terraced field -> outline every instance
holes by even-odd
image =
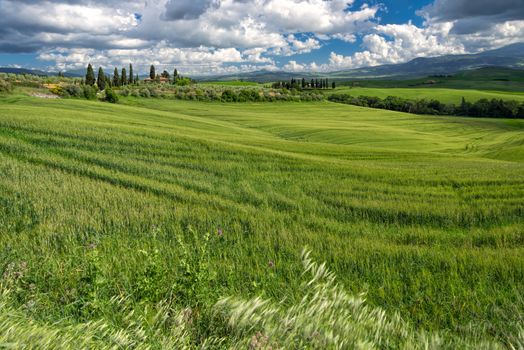
[[[287,297],[290,302],[300,293],[300,251],[307,245],[316,259],[324,261],[336,272],[342,285],[354,293],[367,290],[369,303],[399,314],[416,328],[461,337],[479,333],[489,339],[503,339],[516,333],[524,307],[524,153],[524,120],[425,117],[328,103],[223,104],[128,98],[118,105],[72,100],[42,100],[21,96],[0,97],[0,272],[17,265],[23,277],[11,282],[10,307],[24,312],[25,317],[49,324],[62,319],[73,324],[102,319],[117,325],[125,318],[108,302],[115,297],[125,298],[133,308],[143,311],[174,295],[173,304],[197,309],[197,339],[214,329],[209,307],[223,295]],[[211,248],[204,268],[207,277],[183,269],[189,256],[200,256],[203,241]]]

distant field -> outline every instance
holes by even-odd
[[[217,81],[213,82],[202,82],[198,84],[206,85],[210,85],[229,86],[261,86],[259,83],[246,81]]]
[[[469,89],[487,91],[498,91],[519,92],[524,93],[524,70],[496,67],[487,67],[483,68],[462,71],[448,76],[429,76],[413,79],[395,79],[391,80],[378,78],[374,79],[356,79],[349,77],[345,78],[337,77],[338,85],[352,86],[353,83],[358,83],[361,87],[376,88],[406,88],[429,89],[453,89],[464,90]],[[432,84],[428,84],[431,80]]]
[[[441,331],[450,336],[467,337],[476,332],[491,340],[517,333],[515,324],[524,313],[524,120],[486,119],[420,116],[328,103],[206,103],[153,99],[123,98],[119,105],[70,99],[46,100],[19,96],[0,97],[0,274],[10,266],[23,271],[12,281],[9,305],[36,322],[52,324],[60,319],[71,325],[102,319],[112,327],[127,327],[126,311],[114,305],[115,297],[145,320],[153,319],[159,301],[168,300],[167,307],[189,307],[198,340],[213,332],[227,334],[215,324],[209,307],[223,295],[285,297],[291,304],[300,294],[300,250],[308,245],[314,258],[326,262],[337,274],[342,285],[354,293],[367,290],[370,303],[398,313],[415,327],[429,331]],[[398,95],[411,98],[430,97],[450,102],[510,95],[472,91],[429,90],[399,89],[348,89],[349,94]],[[172,325],[159,326],[159,334],[168,333]]]
[[[384,98],[388,96],[397,96],[409,99],[435,99],[441,102],[459,104],[463,97],[471,103],[483,98],[490,99],[494,98],[508,100],[515,100],[520,102],[524,101],[524,92],[489,91],[458,89],[426,88],[377,88],[355,87],[340,87],[335,90],[336,93],[348,93],[354,96],[364,95]]]

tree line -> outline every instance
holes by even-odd
[[[481,99],[473,103],[466,101],[464,97],[459,105],[451,104],[445,104],[437,100],[429,100],[425,99],[415,100],[410,100],[395,96],[389,96],[384,99],[378,97],[364,96],[355,97],[347,94],[333,94],[328,97],[328,101],[373,108],[384,109],[415,114],[443,115],[452,116],[482,117],[503,118],[524,118],[524,104],[513,100],[491,99]]]
[[[134,74],[132,64],[129,65],[129,71],[126,71],[126,68],[119,69],[115,67],[112,77],[104,72],[103,68],[99,67],[97,76],[95,74],[92,66],[90,63],[87,68],[85,79],[82,84],[93,86],[97,86],[100,91],[105,90],[107,86],[108,88],[117,87],[122,87],[128,85],[137,85],[139,82],[139,76]],[[157,82],[160,82],[162,78],[177,85],[185,85],[189,79],[181,76],[176,68],[174,69],[172,77],[169,72],[165,70],[160,74],[156,74],[156,70],[154,65],[151,65],[150,70],[150,80]]]
[[[121,86],[137,84],[139,80],[138,75],[134,75],[133,68],[132,64],[129,65],[129,72],[126,71],[126,68],[119,69],[115,67],[112,77],[104,72],[103,68],[99,67],[97,76],[95,78],[95,74],[91,64],[88,64],[85,80],[82,82],[86,85],[92,86],[96,85],[100,91],[104,90],[108,87],[121,87]]]
[[[304,78],[300,79],[296,79],[292,78],[291,80],[287,81],[279,81],[272,84],[272,87],[276,89],[281,89],[285,88],[289,90],[290,89],[304,90],[305,89],[328,89],[330,88],[335,89],[337,84],[333,81],[330,86],[328,78],[316,79],[312,79],[308,81]]]

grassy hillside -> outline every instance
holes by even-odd
[[[360,87],[340,87],[333,91],[336,93],[348,93],[354,96],[373,96],[383,98],[390,96],[397,96],[409,99],[435,99],[441,102],[446,103],[460,104],[462,96],[469,102],[474,102],[484,98],[487,99],[496,99],[513,100],[521,102],[524,101],[524,93],[520,92],[492,91],[488,91],[461,89],[427,88],[418,87],[416,88],[382,88]]]
[[[520,315],[524,312],[524,247],[524,120],[425,117],[326,103],[224,104],[126,98],[118,105],[72,100],[42,100],[20,96],[0,97],[0,262],[1,286],[10,290],[7,307],[26,323],[54,331],[58,320],[80,335],[86,321],[102,320],[111,330],[131,324],[129,310],[142,319],[155,339],[171,336],[172,326],[153,322],[158,309],[192,307],[180,317],[191,324],[191,337],[201,343],[209,334],[228,337],[232,331],[221,327],[210,308],[222,296],[252,297],[258,295],[292,304],[302,295],[300,251],[307,245],[316,260],[325,261],[337,273],[341,285],[353,293],[367,290],[369,303],[399,314],[417,329],[442,332],[445,337],[466,337],[479,333],[482,338],[503,340],[516,334]]]

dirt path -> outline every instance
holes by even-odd
[[[29,95],[37,98],[52,99],[56,99],[60,98],[59,96],[51,94],[39,93],[33,93]]]

